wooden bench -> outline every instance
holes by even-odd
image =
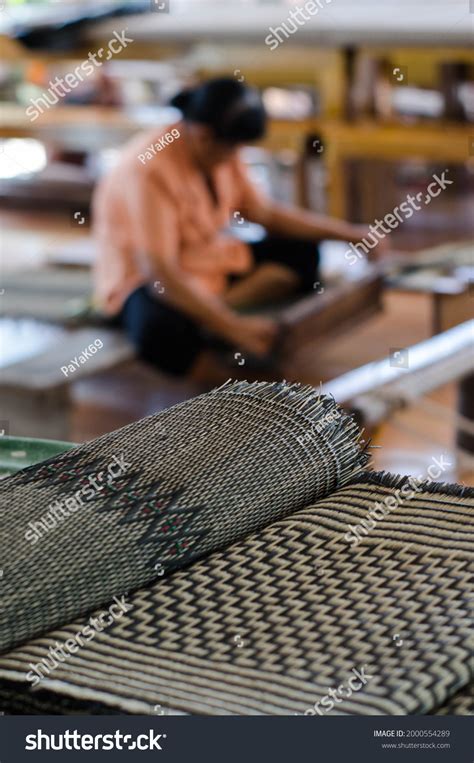
[[[60,329],[58,334],[39,352],[0,369],[0,395],[2,402],[2,411],[0,418],[5,422],[3,428],[14,435],[64,440],[70,439],[70,417],[72,405],[71,383],[109,369],[132,358],[134,354],[131,345],[120,332],[101,327],[93,327],[70,331]],[[79,356],[99,339],[102,344],[82,363]],[[67,368],[75,357],[79,365],[66,373],[62,369]]]

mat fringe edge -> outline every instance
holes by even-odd
[[[389,488],[400,489],[411,480],[415,481],[414,477],[410,476],[395,474],[385,471],[374,471],[366,470],[355,475],[350,485],[359,484],[371,484]],[[451,497],[470,498],[474,498],[474,487],[455,483],[434,482],[429,480],[420,481],[415,480],[421,492],[436,494],[441,494]]]

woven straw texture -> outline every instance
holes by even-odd
[[[83,445],[60,456],[24,470],[0,482],[0,532],[6,548],[13,549],[5,560],[2,586],[5,623],[0,635],[0,651],[61,625],[127,591],[143,586],[157,577],[243,537],[329,493],[346,483],[368,460],[357,424],[339,410],[332,399],[299,385],[236,382],[230,384]],[[105,473],[114,458],[124,458],[128,467],[115,480],[101,482],[98,489],[82,499],[82,506],[64,519],[55,519],[50,510],[55,501],[73,497],[91,478]],[[30,535],[39,526],[46,527],[34,544]]]
[[[433,711],[433,715],[459,715],[470,716],[474,715],[474,686],[472,680],[469,685],[451,697],[441,706]]]
[[[398,496],[407,479],[369,472],[354,478],[350,484],[240,541],[158,581],[130,597],[131,610],[54,669],[41,683],[38,690],[53,692],[58,698],[97,703],[129,713],[278,714],[412,714],[434,712],[465,712],[469,705],[469,684],[472,679],[472,620],[469,609],[473,580],[474,490],[458,486],[426,485],[398,503],[379,521],[366,520],[373,504]],[[71,637],[84,627],[85,618],[11,651],[0,659],[0,675],[7,680],[26,684],[26,673],[48,657],[48,648]],[[349,696],[314,710],[315,704],[363,668],[368,681]],[[368,523],[357,544],[348,541],[348,532],[364,520]]]

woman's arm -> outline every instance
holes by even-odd
[[[229,307],[225,303],[220,297],[206,291],[194,277],[185,271],[172,258],[161,261],[160,268],[160,277],[165,289],[165,299],[192,317],[199,323],[237,347],[241,348],[257,355],[263,355],[268,352],[276,335],[277,328],[271,320],[260,317],[240,316]]]
[[[335,218],[311,212],[304,209],[270,201],[266,209],[261,210],[266,221],[266,227],[272,232],[295,237],[309,239],[335,239],[351,241],[359,241],[366,231],[360,226]]]
[[[291,205],[287,205],[277,202],[262,194],[259,191],[248,177],[240,161],[237,169],[238,177],[241,187],[242,196],[240,213],[250,221],[260,224],[270,232],[290,237],[319,240],[323,238],[330,239],[336,239],[356,243],[369,234],[369,227],[365,225],[357,225],[341,219],[319,214]],[[381,250],[387,247],[383,238],[377,248]]]

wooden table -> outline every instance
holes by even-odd
[[[380,124],[373,122],[344,123],[340,122],[322,122],[318,127],[324,141],[324,157],[328,168],[329,184],[329,213],[345,219],[349,216],[346,195],[346,161],[354,159],[380,159],[394,162],[410,158],[415,158],[426,161],[466,164],[474,164],[473,126],[452,124],[420,125]]]

